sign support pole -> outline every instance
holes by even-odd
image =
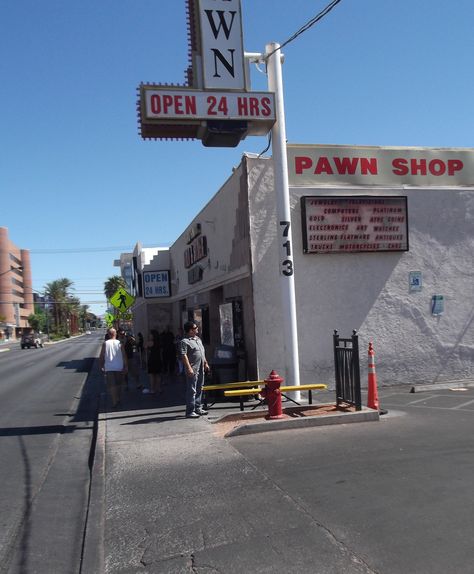
[[[276,199],[277,235],[279,246],[279,267],[282,304],[283,328],[285,347],[285,364],[287,384],[300,386],[297,323],[295,293],[292,237],[286,144],[286,133],[284,107],[282,75],[282,56],[279,44],[275,43],[266,44],[265,58],[267,62],[268,84],[269,90],[275,94],[275,107],[276,121],[272,129],[272,150],[274,170],[274,183]],[[300,397],[300,391],[296,391],[295,396],[297,401]]]

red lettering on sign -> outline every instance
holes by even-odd
[[[247,98],[242,97],[238,97],[237,101],[238,113],[239,116],[247,116],[248,114],[248,102]]]
[[[339,174],[348,174],[352,175],[355,174],[358,162],[358,158],[349,158],[345,157],[341,158],[337,157],[334,157],[334,162],[337,170]]]
[[[353,175],[358,172],[363,175],[378,175],[378,169],[377,158],[337,157],[329,158],[325,156],[320,156],[317,160],[313,173],[315,175],[319,175],[324,173],[328,175],[334,175],[334,173],[341,175]],[[313,161],[310,157],[302,156],[297,156],[295,159],[295,173],[301,175],[303,171],[313,167]]]
[[[197,111],[196,100],[195,96],[189,95],[169,95],[153,94],[150,98],[151,113],[159,115],[166,115],[170,114],[179,115],[196,115]]]
[[[311,158],[304,156],[296,156],[295,159],[295,173],[299,175],[300,175],[304,172],[302,171],[311,168],[312,164],[312,162]]]
[[[428,173],[434,176],[440,176],[447,173],[450,176],[454,176],[456,172],[461,170],[464,166],[462,160],[449,160],[446,162],[440,159],[432,159],[427,163],[427,159],[411,159],[410,162],[406,159],[402,158],[397,158],[392,161],[392,172],[396,175],[400,176],[413,175],[417,175],[426,176]]]
[[[173,103],[173,97],[170,95],[164,95],[162,98],[162,104],[163,112],[164,114],[168,114],[169,108],[171,108]]]
[[[402,158],[397,158],[392,161],[393,170],[391,171],[396,175],[403,176],[408,174],[407,160]]]
[[[266,97],[263,97],[261,101],[262,109],[262,116],[263,116],[267,117],[271,115],[271,108],[270,106],[271,102],[270,98]]]
[[[453,175],[454,175],[456,171],[462,170],[464,166],[462,161],[460,160],[448,160],[448,175],[452,176]]]
[[[249,98],[250,110],[250,115],[253,116],[259,116],[259,102],[258,98],[252,97]]]
[[[314,174],[318,175],[324,172],[325,173],[329,175],[333,175],[335,173],[334,172],[331,166],[328,158],[324,156],[320,156],[318,160],[316,167],[314,171]]]
[[[264,97],[260,99],[257,97],[237,97],[237,108],[239,116],[248,116],[252,117],[269,116],[271,115],[271,110],[270,105],[271,101],[269,97]]]
[[[413,175],[417,175],[417,174],[425,176],[427,173],[426,159],[416,160],[418,159],[411,159],[410,164],[411,170],[411,174]]]
[[[442,160],[434,159],[429,162],[429,172],[436,176],[440,176],[444,174],[446,170],[446,165]]]
[[[377,170],[377,159],[375,158],[361,158],[361,173],[366,176],[369,172],[372,175],[377,175],[378,171]]]

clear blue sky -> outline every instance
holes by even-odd
[[[41,291],[46,283],[63,276],[71,279],[82,302],[98,314],[104,313],[103,281],[118,272],[112,261],[139,241],[146,246],[169,246],[230,175],[245,151],[260,152],[266,147],[266,138],[249,137],[233,149],[206,148],[198,141],[184,142],[144,141],[139,137],[136,115],[136,89],[140,82],[181,83],[188,63],[185,0],[0,0],[0,198],[0,225],[8,227],[11,240],[20,247],[31,249],[34,289]],[[474,1],[402,0],[391,2],[376,0],[342,0],[329,15],[285,48],[284,78],[287,140],[292,143],[473,147],[473,129]],[[282,43],[327,5],[330,0],[242,0],[245,51],[262,52],[269,41]],[[252,80],[254,90],[266,89],[266,77],[255,70]]]

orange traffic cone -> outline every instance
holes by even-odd
[[[368,408],[374,409],[379,411],[380,409],[377,387],[377,378],[375,368],[375,353],[372,342],[369,342],[368,357],[368,400],[367,404]]]

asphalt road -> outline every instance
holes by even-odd
[[[97,413],[101,377],[88,378],[88,373],[100,349],[101,335],[96,334],[49,345],[42,349],[21,349],[19,344],[2,346],[0,354],[0,508],[0,572],[11,574],[29,574],[37,572],[66,574],[80,572],[82,547],[87,514],[90,477],[90,457],[94,442],[94,421]]]
[[[472,495],[474,482],[474,389],[456,390],[445,389],[413,394],[405,388],[379,391],[388,414],[382,417],[379,423],[366,423],[295,430],[236,437],[228,440],[232,446],[275,487],[285,494],[335,541],[351,551],[372,572],[383,574],[470,574],[474,571],[474,504]],[[315,565],[314,573],[326,570]]]

